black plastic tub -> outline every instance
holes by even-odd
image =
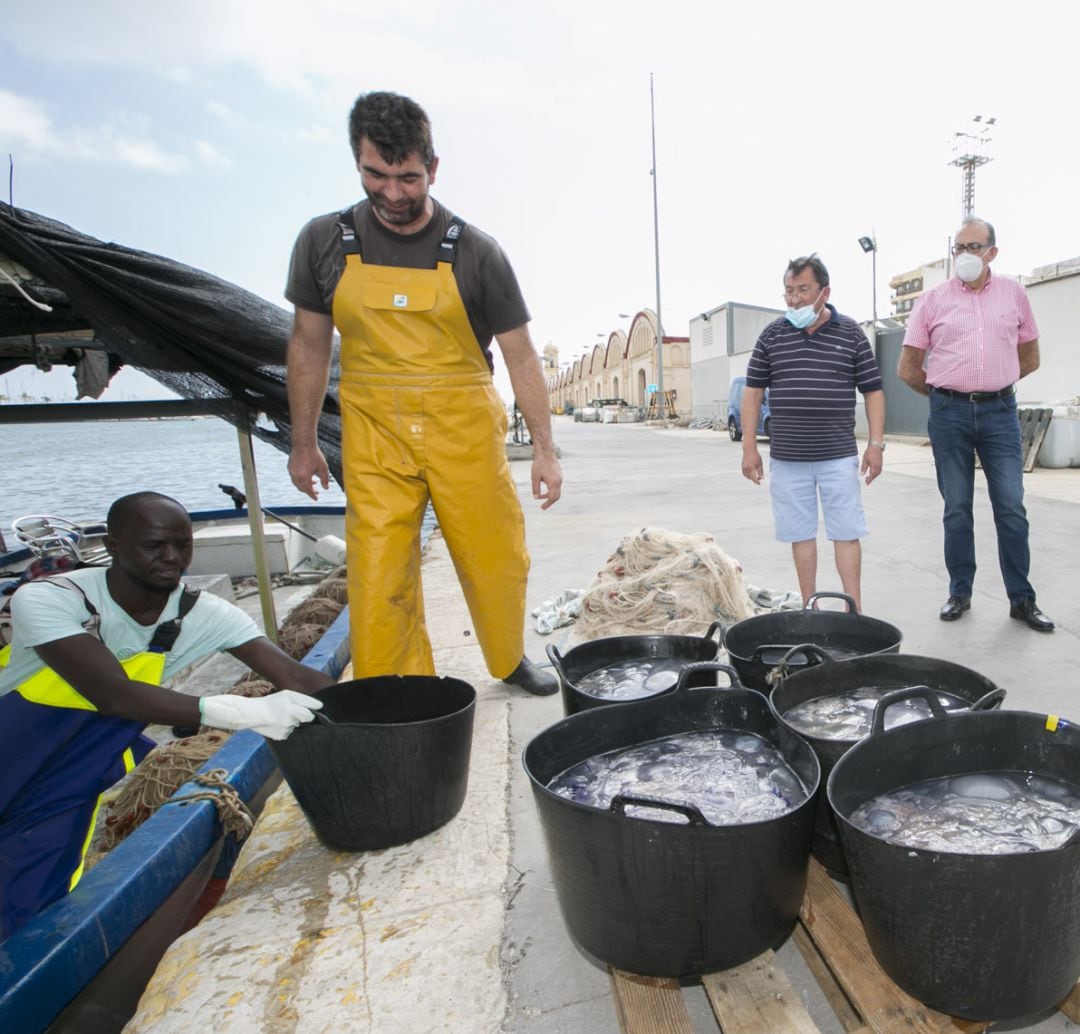
[[[770,704],[779,721],[807,741],[819,759],[823,786],[839,758],[860,740],[814,737],[785,722],[784,713],[808,700],[847,693],[866,686],[880,686],[892,691],[913,688],[916,696],[923,696],[922,686],[936,693],[945,693],[968,702],[972,710],[999,708],[1006,693],[985,676],[955,663],[923,656],[899,654],[879,654],[835,662],[813,644],[803,644],[796,648],[818,662],[779,679],[769,695]],[[843,878],[848,873],[839,834],[826,793],[821,793],[817,802],[812,853],[834,876]],[[906,698],[893,696],[890,701],[897,703]]]
[[[875,714],[875,731],[841,757],[828,780],[828,796],[837,817],[859,912],[873,953],[887,974],[904,990],[930,1007],[956,1016],[980,1020],[1005,1020],[1031,1016],[1065,999],[1080,976],[1080,845],[1074,840],[1058,850],[996,855],[939,852],[891,844],[852,825],[850,815],[868,799],[921,780],[992,771],[1027,772],[1080,784],[1080,732],[1070,724],[1042,714],[1002,710],[959,713],[882,732]]]
[[[458,813],[466,795],[476,693],[472,686],[458,679],[412,675],[375,677],[340,683],[315,694],[325,703],[321,713],[334,724],[318,720],[299,726],[285,741],[268,741],[284,777],[320,841],[332,849],[351,852],[378,849],[408,842],[438,829]]]
[[[551,643],[546,651],[558,676],[565,715],[569,715],[586,709],[628,702],[601,698],[578,689],[578,680],[598,669],[629,661],[661,659],[683,660],[688,664],[715,660],[719,649],[719,642],[714,636],[720,625],[714,622],[703,636],[671,635],[641,635],[601,638],[574,646],[564,655]],[[715,678],[707,673],[696,684],[715,685]],[[672,687],[652,695],[659,696],[672,691]]]
[[[762,694],[741,688],[691,688],[686,684],[703,670],[725,672],[737,687],[734,671],[719,664],[701,664],[684,670],[674,692],[614,707],[591,709],[569,716],[536,736],[526,747],[523,758],[543,828],[558,899],[568,930],[580,946],[603,962],[634,973],[668,977],[688,976],[725,969],[748,961],[789,934],[797,918],[805,887],[819,766],[811,748],[777,722]],[[616,799],[607,811],[572,802],[548,789],[550,781],[571,766],[593,756],[675,734],[726,728],[759,734],[777,747],[810,791],[810,798],[790,812],[767,821],[718,827],[681,801],[661,804],[688,819],[685,824],[627,817],[623,809],[641,798]]]
[[[750,617],[731,626],[725,634],[724,643],[730,661],[744,685],[767,694],[771,688],[770,673],[797,644],[812,643],[835,660],[858,656],[897,652],[903,637],[899,629],[885,621],[860,614],[853,599],[845,594],[822,592],[811,597],[802,611],[782,611]],[[794,653],[786,658],[786,670],[793,671],[818,663],[818,659]],[[848,609],[844,612],[813,609],[816,601],[828,598],[844,600]]]

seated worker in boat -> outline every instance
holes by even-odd
[[[194,550],[192,526],[184,507],[167,496],[145,491],[118,499],[108,511],[106,544],[112,566],[86,568],[24,584],[12,598],[12,643],[0,676],[0,941],[79,882],[102,793],[144,757],[155,744],[141,734],[147,723],[254,730],[269,738],[284,739],[299,723],[311,720],[322,702],[306,695],[332,684],[331,677],[299,663],[270,642],[238,607],[214,595],[190,592],[180,581]],[[296,687],[255,699],[226,695],[199,698],[165,688],[161,682],[215,651],[227,651],[278,687]]]
[[[347,555],[351,653],[355,676],[435,673],[421,590],[420,537],[422,517],[430,499],[457,572],[490,674],[507,683],[541,696],[558,692],[557,680],[524,656],[525,593],[529,566],[523,514],[506,456],[507,417],[492,378],[491,340],[497,342],[533,443],[532,492],[545,510],[560,498],[562,475],[553,444],[546,384],[527,326],[530,317],[510,262],[494,239],[456,217],[428,194],[438,168],[427,115],[413,100],[392,92],[361,94],[349,115],[350,143],[367,199],[348,209],[315,218],[301,230],[291,259],[286,296],[295,306],[294,326],[288,348],[287,379],[293,440],[288,470],[296,487],[316,499],[315,480],[328,488],[329,466],[317,443],[317,425],[326,395],[335,325],[341,334],[340,397],[344,483],[347,500]]]

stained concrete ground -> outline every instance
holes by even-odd
[[[977,670],[1008,690],[1007,707],[1057,713],[1080,721],[1080,593],[1077,588],[1077,539],[1080,534],[1080,469],[1036,469],[1025,476],[1026,502],[1031,524],[1032,578],[1041,606],[1058,624],[1054,634],[1039,634],[1010,618],[997,564],[996,541],[985,488],[976,490],[977,575],[971,611],[955,624],[940,621],[937,611],[949,593],[942,555],[941,506],[930,447],[923,438],[888,439],[883,475],[863,491],[870,532],[863,544],[863,612],[894,624],[904,633],[903,652],[951,660]],[[774,589],[796,588],[789,547],[773,541],[767,484],[754,486],[740,472],[741,448],[724,433],[627,425],[575,423],[556,417],[556,439],[563,449],[564,498],[543,514],[530,499],[527,464],[514,465],[526,511],[529,546],[534,560],[529,589],[530,610],[565,589],[585,588],[624,535],[648,526],[683,532],[707,532],[742,565],[747,582]],[[511,875],[520,881],[507,916],[504,955],[508,976],[507,1034],[615,1034],[618,1030],[608,975],[573,946],[560,917],[530,787],[519,762],[520,751],[536,733],[562,716],[559,698],[512,701]],[[794,945],[789,940],[778,952],[780,962],[823,1034],[843,1031]],[[689,986],[684,993],[698,1031],[716,1034],[716,1023],[701,986]],[[539,660],[549,640],[564,650],[574,643],[572,625],[545,637],[529,632],[529,652]],[[830,548],[820,537],[818,590],[839,590]],[[1075,1030],[1064,1016],[1058,1013],[1014,1028],[1042,1032]]]
[[[532,737],[562,716],[560,697],[536,698],[509,689],[486,675],[443,543],[436,537],[424,559],[425,595],[438,670],[473,682],[479,694],[468,797],[459,816],[441,830],[409,845],[351,856],[328,851],[316,842],[286,786],[275,795],[247,845],[222,904],[168,952],[129,1031],[186,1031],[198,1026],[223,1032],[364,1031],[372,1034],[437,1031],[466,1034],[614,1034],[618,1029],[608,974],[574,945],[562,921],[521,752]],[[976,495],[977,550],[981,565],[971,611],[955,624],[941,623],[936,614],[948,591],[941,555],[940,505],[929,448],[919,439],[889,439],[883,476],[864,492],[871,533],[864,543],[863,612],[898,626],[904,634],[903,651],[952,660],[981,672],[1010,692],[1005,706],[1080,718],[1080,686],[1077,675],[1080,598],[1075,589],[1076,540],[1080,525],[1080,470],[1036,470],[1025,477],[1032,530],[1032,576],[1042,606],[1059,628],[1043,636],[1008,618],[985,490]],[[528,597],[530,610],[566,589],[585,588],[624,536],[646,526],[681,532],[706,532],[741,562],[747,582],[774,589],[794,588],[790,552],[771,538],[767,487],[746,482],[739,470],[741,449],[723,433],[620,424],[579,424],[555,418],[565,480],[563,500],[544,513],[531,498],[528,462],[511,466],[525,506],[532,567]],[[791,942],[778,949],[780,963],[823,1034],[843,1030]],[[703,992],[691,980],[684,993],[697,1031],[715,1034],[717,1027]],[[575,643],[573,626],[540,637],[529,625],[527,651],[539,662],[549,641],[565,650]],[[1041,1032],[1073,1030],[1068,1020],[1058,1013],[1006,1028]],[[823,544],[818,588],[833,591],[839,584]]]

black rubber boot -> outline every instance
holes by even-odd
[[[559,688],[558,681],[553,674],[541,670],[525,656],[516,669],[502,681],[505,683],[523,689],[531,694],[544,696],[556,694]]]

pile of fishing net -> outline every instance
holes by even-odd
[[[95,846],[103,853],[116,846],[148,818],[182,785],[189,780],[224,743],[231,734],[218,730],[212,730],[156,747],[141,762],[115,795],[107,800],[107,811]]]
[[[685,534],[654,528],[645,528],[624,537],[584,595],[575,636],[585,640],[621,635],[662,634],[703,634],[714,621],[725,626],[753,615],[754,608],[747,591],[739,564],[719,547],[713,537],[704,533]]]
[[[317,643],[327,628],[334,622],[346,605],[347,593],[344,577],[328,577],[321,582],[307,599],[294,608],[283,623],[279,635],[279,647],[298,661]]]

